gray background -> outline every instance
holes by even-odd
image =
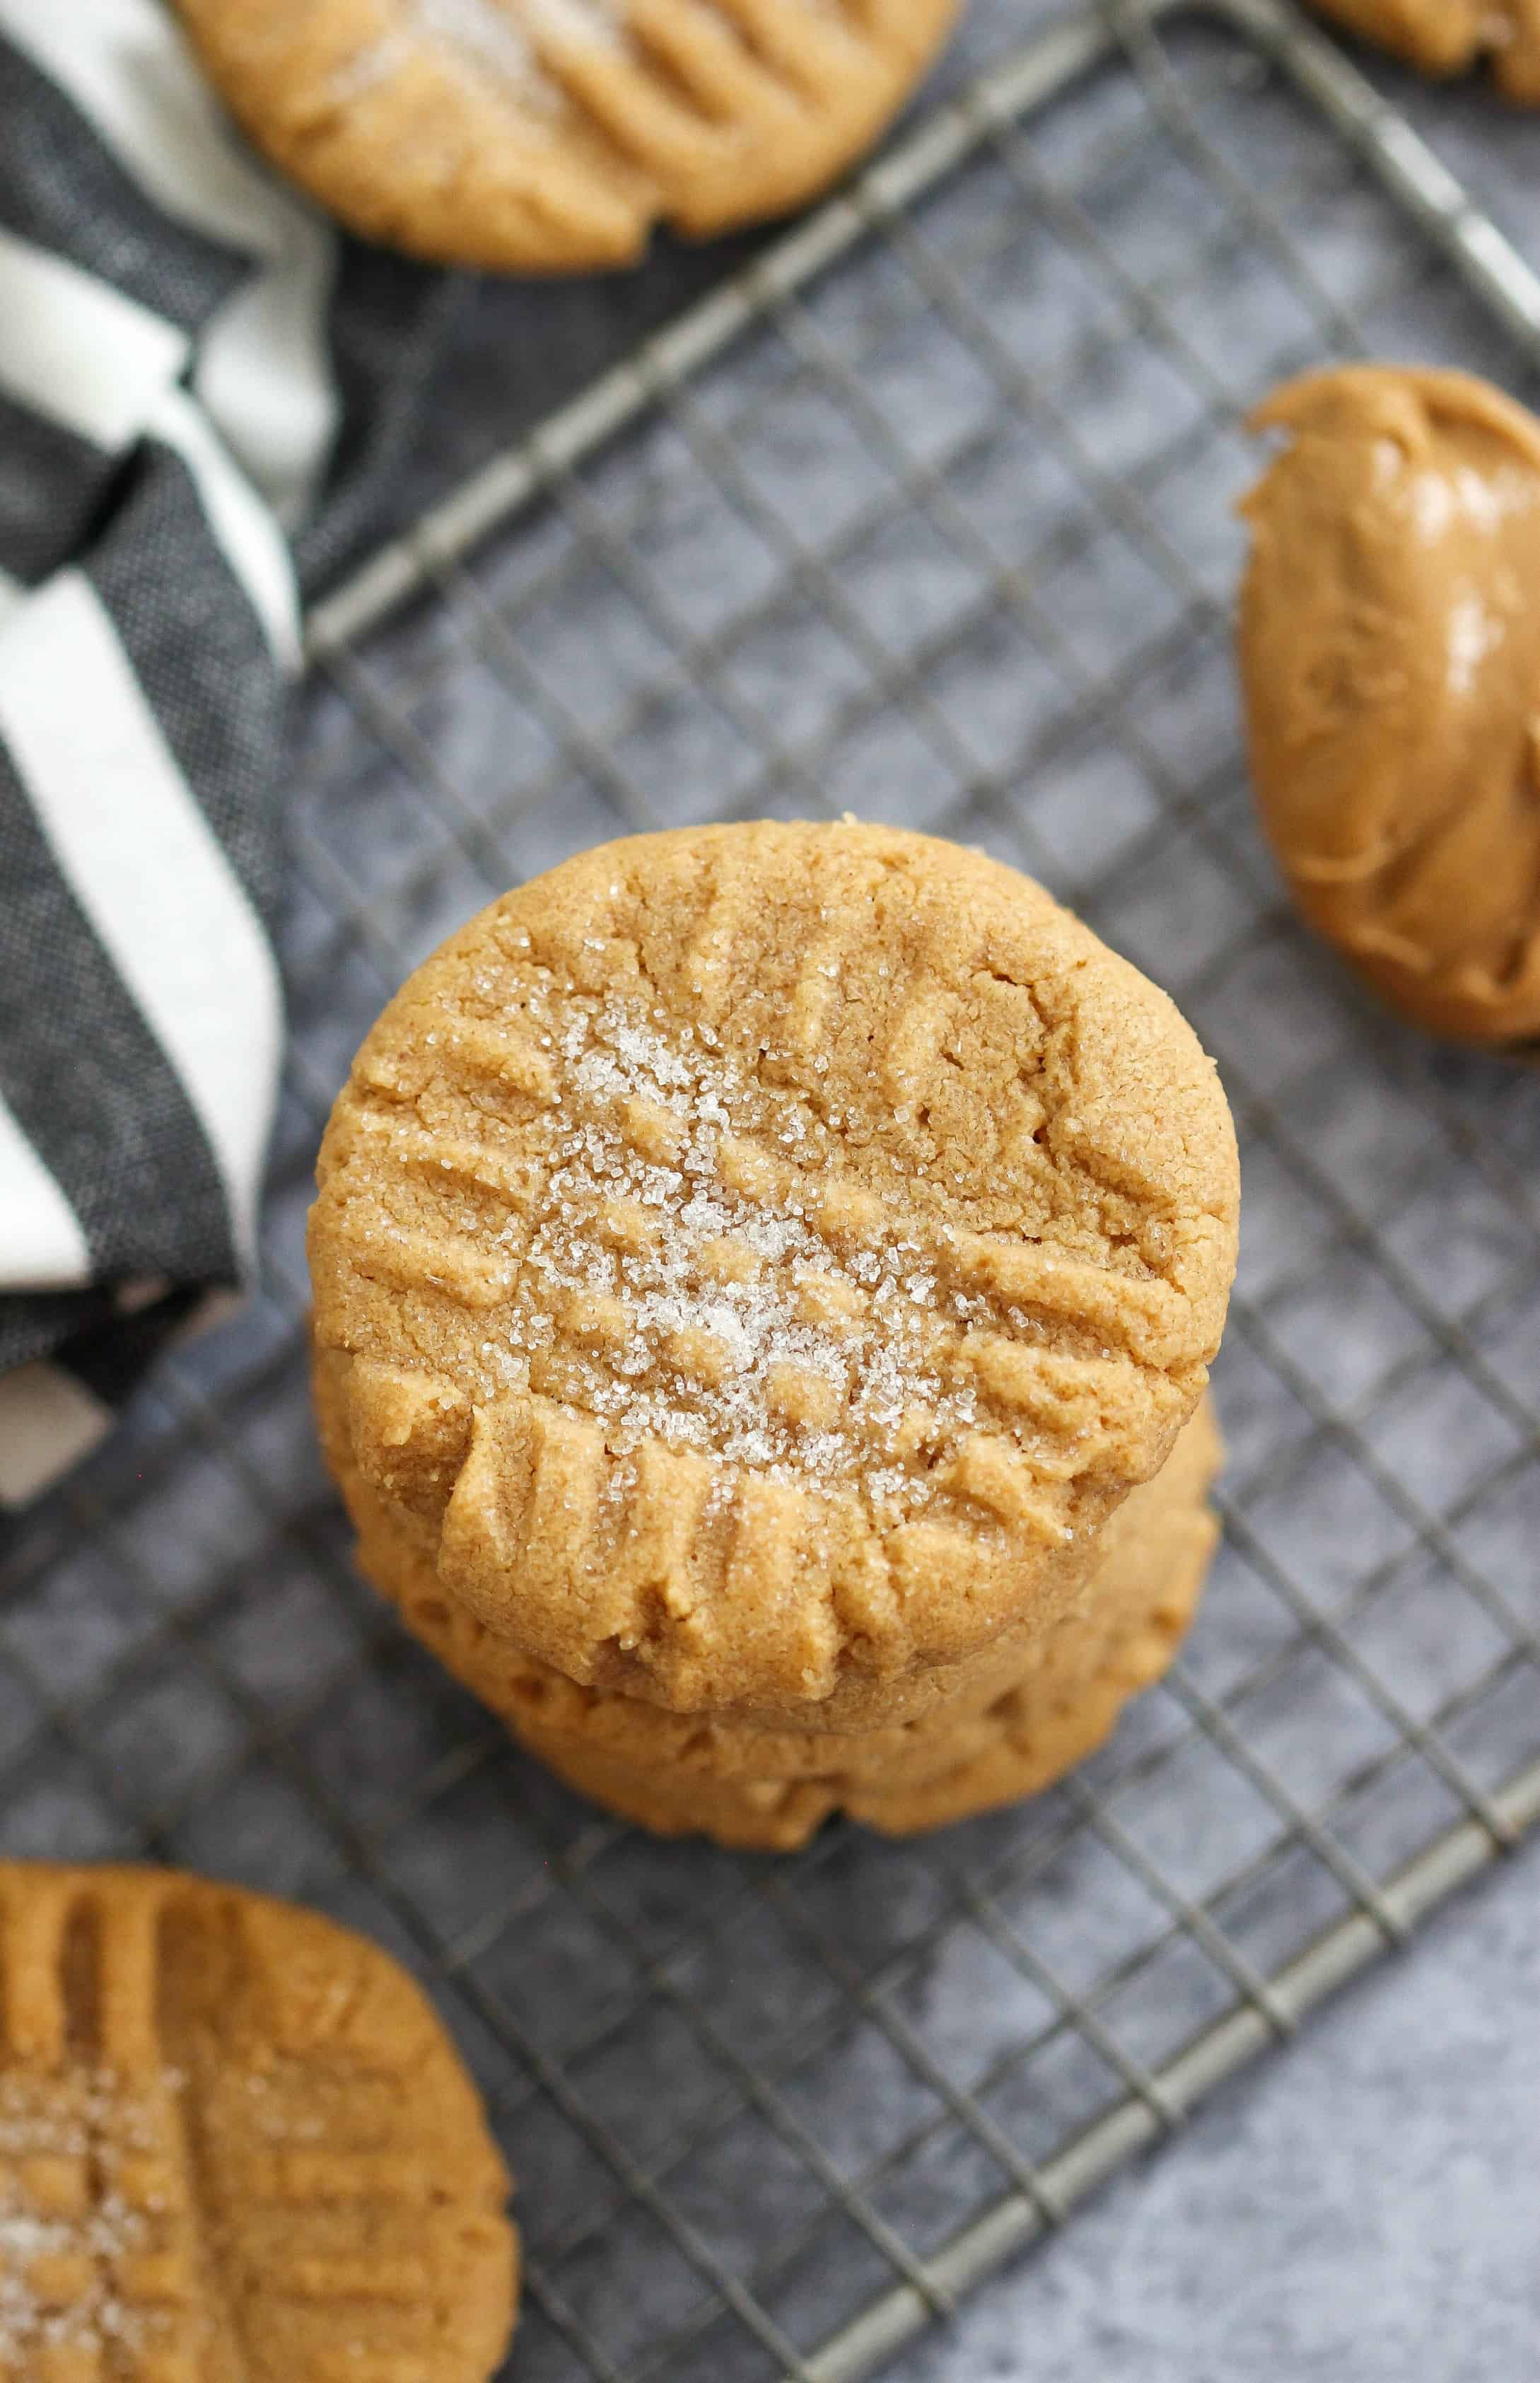
[[[1051,2241],[891,2369],[895,2383],[1275,2383],[1282,2377],[1348,2383],[1534,2383],[1540,2357],[1540,1850],[1533,1844],[1432,1924],[1408,1952],[1350,1990],[1291,2046],[1253,2068],[1195,2119],[1188,2133],[1112,2187]]]

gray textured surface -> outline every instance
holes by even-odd
[[[956,2323],[890,2370],[897,2383],[1533,2383],[1540,2358],[1540,1851],[1533,1846],[1435,1923],[1411,1953],[1364,1981],[1291,2047],[1226,2092],[1180,2141],[1121,2180],[1036,2258],[988,2290]]]
[[[988,364],[887,244],[869,247],[701,379],[697,412],[646,420],[308,696],[296,762],[295,891],[284,952],[295,1035],[265,1216],[264,1291],[238,1324],[168,1364],[114,1444],[0,1562],[0,1846],[26,1853],[142,1849],[306,1895],[376,1931],[424,1970],[471,2053],[524,2185],[532,2290],[514,2369],[521,2382],[770,2383],[785,2362],[892,2282],[898,2241],[924,2256],[1350,1903],[1344,1861],[1379,1877],[1535,1751],[1540,1500],[1540,1080],[1430,1048],[1372,1011],[1290,919],[1250,815],[1224,617],[1239,549],[1229,504],[1256,465],[1236,416],[1281,371],[1343,351],[1355,306],[1372,349],[1470,361],[1527,386],[1507,344],[1290,95],[1224,39],[1190,31],[1171,53],[1202,138],[1160,130],[1125,68],[1098,76],[1036,118],[1012,163],[980,162],[918,216],[998,345]],[[348,1570],[345,1532],[317,1467],[303,1391],[302,1227],[319,1120],[362,1031],[404,969],[504,883],[602,835],[733,808],[840,809],[945,828],[1036,868],[1188,1006],[1241,1113],[1247,1209],[1240,1292],[1216,1384],[1230,1444],[1227,1544],[1179,1682],[1149,1697],[1077,1782],[1026,1809],[898,1849],[835,1829],[795,1862],[761,1864],[635,1840],[557,1789],[385,1624]],[[1536,2163],[1520,2158],[1534,2037],[1509,2031],[1534,1977],[1533,1853],[990,2296],[912,2375],[1379,2376],[1418,2334],[1485,2362],[1398,2370],[1516,2377],[1531,2339],[1515,2269]],[[633,285],[487,297],[424,462],[424,495],[680,295],[667,258]],[[1459,94],[1435,109],[1457,167],[1477,167],[1519,231],[1532,130]],[[1041,11],[978,0],[965,57],[995,56]],[[1448,2041],[1465,2047],[1469,2091],[1420,2085]],[[1275,209],[1286,255],[1244,215],[1237,191]],[[1450,2264],[1427,2264],[1445,2194]],[[1136,335],[1136,301],[1152,309],[1164,353]]]

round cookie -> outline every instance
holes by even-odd
[[[523,1741],[574,1789],[657,1834],[705,1834],[725,1846],[743,1850],[795,1851],[838,1810],[883,1834],[902,1836],[943,1826],[1039,1793],[1091,1753],[1110,1735],[1126,1703],[1166,1671],[1192,1618],[1218,1530],[1212,1515],[1200,1505],[1155,1537],[1146,1552],[1143,1605],[1108,1642],[1094,1671],[1058,1680],[1054,1667],[1037,1667],[983,1712],[953,1729],[921,1724],[891,1769],[869,1771],[861,1763],[788,1776],[720,1778],[627,1762],[579,1735],[546,1735],[520,1721],[515,1725]],[[861,1741],[825,1736],[809,1741],[837,1757]]]
[[[916,1721],[941,1709],[977,1709],[1016,1678],[1043,1635],[1039,1615],[1000,1632],[981,1648],[958,1661],[917,1667],[888,1677],[846,1668],[827,1698],[801,1703],[681,1711],[624,1691],[584,1686],[495,1632],[462,1600],[448,1596],[437,1571],[437,1528],[387,1499],[365,1478],[354,1456],[343,1393],[350,1361],[334,1352],[316,1352],[312,1369],[322,1450],[357,1531],[354,1553],[359,1570],[450,1669],[505,1719],[520,1707],[547,1704],[565,1714],[630,1712],[637,1728],[651,1724],[647,1752],[701,1743],[725,1744],[727,1733],[863,1735]],[[1140,1490],[1136,1489],[1103,1528],[1096,1548],[1097,1562]],[[1160,1477],[1177,1462],[1187,1434],[1183,1432]]]
[[[1204,1399],[1157,1476],[1135,1488],[1104,1525],[1095,1569],[1069,1610],[1048,1631],[1029,1636],[1008,1631],[964,1665],[946,1667],[950,1691],[913,1714],[850,1731],[764,1724],[673,1713],[646,1700],[578,1685],[539,1661],[518,1654],[458,1603],[446,1599],[425,1550],[394,1528],[382,1502],[338,1443],[325,1371],[315,1385],[330,1456],[358,1535],[354,1555],[365,1577],[396,1608],[407,1628],[510,1727],[543,1755],[551,1741],[572,1741],[573,1757],[608,1758],[653,1776],[689,1771],[712,1781],[828,1775],[918,1778],[957,1759],[965,1728],[975,1726],[981,1751],[999,1735],[985,1711],[1029,1683],[1039,1700],[1058,1704],[1092,1681],[1111,1652],[1136,1636],[1170,1582],[1206,1563],[1215,1528],[1204,1500],[1224,1453],[1210,1403]]]
[[[1390,1003],[1435,1033],[1494,1044],[1540,1034],[1540,422],[1486,383],[1452,372],[1363,365],[1309,377],[1278,389],[1252,417],[1252,428],[1285,432],[1288,443],[1243,505],[1252,546],[1241,593],[1238,636],[1252,775],[1263,824],[1305,916]]]
[[[560,1766],[563,1752],[613,1758],[649,1781],[693,1772],[712,1783],[814,1778],[896,1798],[998,1754],[1005,1737],[1038,1740],[1047,1722],[1094,1705],[1109,1682],[1119,1683],[1124,1697],[1165,1668],[1174,1644],[1159,1635],[1173,1610],[1187,1626],[1218,1531],[1204,1497],[1223,1452],[1206,1404],[1187,1426],[1161,1475],[1135,1490],[1106,1528],[1103,1559],[1074,1607],[1003,1672],[996,1664],[952,1699],[910,1722],[856,1733],[764,1732],[701,1719],[690,1724],[635,1700],[581,1691],[518,1699],[506,1715],[525,1743]],[[1154,1631],[1160,1658],[1145,1669]]]
[[[509,2183],[469,2078],[420,1989],[376,1946],[310,1911],[169,1871],[0,1862],[0,2373],[37,2379],[131,2375],[148,2383],[240,2377],[252,2383],[487,2383],[507,2347],[517,2282],[515,2237],[505,2215]]]
[[[1486,62],[1505,97],[1524,105],[1540,105],[1540,0],[1314,0],[1319,11],[1359,37],[1391,51],[1424,73],[1438,78],[1452,77]]]
[[[1233,1130],[1214,1070],[1170,1002],[1029,881],[976,852],[882,828],[762,823],[636,838],[584,854],[485,910],[410,980],[365,1041],[325,1135],[310,1239],[316,1348],[334,1369],[347,1445],[402,1529],[425,1529],[440,1585],[504,1640],[581,1683],[723,1714],[830,1706],[847,1678],[865,1687],[974,1654],[1007,1627],[1047,1628],[1095,1563],[1097,1530],[1133,1485],[1156,1472],[1202,1390],[1234,1269],[1238,1182]]]
[[[561,272],[634,262],[658,222],[699,238],[789,210],[825,187],[872,142],[915,86],[952,24],[959,0],[176,0],[205,67],[246,130],[279,167],[357,232],[431,259],[520,273]]]

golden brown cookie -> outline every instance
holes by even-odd
[[[1306,916],[1387,1000],[1435,1032],[1494,1044],[1540,1034],[1540,422],[1487,384],[1456,372],[1364,366],[1311,376],[1282,388],[1252,417],[1254,429],[1284,431],[1288,443],[1243,505],[1253,542],[1240,602],[1239,648],[1252,773],[1263,824]]]
[[[1095,1749],[1111,1733],[1126,1702],[1166,1671],[1192,1618],[1218,1531],[1211,1513],[1198,1505],[1152,1537],[1140,1567],[1144,1598],[1103,1645],[1100,1661],[1088,1673],[1057,1661],[1034,1666],[980,1713],[948,1728],[943,1714],[914,1726],[886,1768],[870,1766],[863,1739],[807,1735],[806,1745],[827,1751],[826,1767],[771,1776],[711,1776],[694,1768],[632,1762],[583,1735],[544,1732],[522,1717],[513,1723],[523,1741],[573,1788],[659,1835],[703,1834],[738,1849],[795,1850],[836,1810],[884,1834],[902,1836],[941,1827],[1040,1792]],[[1053,1636],[1068,1643],[1065,1623]]]
[[[824,188],[871,143],[911,91],[949,30],[959,0],[176,0],[205,66],[246,130],[277,164],[356,231],[429,258],[521,273],[564,271],[633,262],[659,221],[698,238],[785,211]]]
[[[516,2285],[515,2240],[504,2212],[509,2184],[471,2082],[421,1991],[376,1947],[311,1911],[167,1871],[0,1862],[0,2376],[31,2383],[487,2383],[508,2342]]]
[[[981,1747],[999,1735],[981,1716],[1029,1680],[1040,1699],[1057,1703],[1094,1679],[1112,1650],[1136,1636],[1166,1585],[1205,1566],[1215,1529],[1204,1499],[1223,1457],[1220,1438],[1206,1398],[1182,1433],[1160,1475],[1135,1488],[1103,1528],[1096,1568],[1068,1611],[1043,1634],[1004,1633],[965,1664],[945,1668],[946,1691],[912,1713],[846,1732],[673,1713],[645,1700],[577,1685],[536,1660],[517,1653],[458,1602],[447,1600],[422,1542],[404,1537],[338,1440],[327,1374],[320,1371],[315,1388],[329,1454],[358,1534],[355,1554],[361,1570],[422,1642],[501,1719],[543,1752],[547,1739],[577,1739],[588,1753],[654,1773],[694,1772],[710,1779],[903,1773],[917,1778],[955,1759],[965,1724],[979,1728]]]
[[[1540,105],[1540,0],[1314,0],[1319,11],[1359,37],[1390,50],[1424,73],[1438,78],[1452,77],[1486,62],[1505,96],[1525,105]]]
[[[409,981],[364,1043],[325,1136],[310,1240],[317,1352],[334,1372],[347,1445],[402,1531],[425,1532],[441,1587],[502,1638],[580,1683],[724,1714],[839,1708],[839,1693],[970,1657],[1007,1627],[1046,1628],[1093,1566],[1096,1532],[1132,1486],[1156,1472],[1201,1393],[1223,1320],[1236,1245],[1237,1164],[1228,1111],[1212,1066],[1170,1003],[1028,880],[975,852],[881,828],[764,824],[640,837],[584,854],[484,911]]]
[[[935,1826],[1038,1791],[1103,1740],[1126,1701],[1166,1669],[1194,1609],[1218,1531],[1205,1497],[1223,1451],[1207,1401],[1184,1428],[1163,1472],[1133,1491],[1103,1531],[1100,1563],[1069,1612],[1024,1648],[1018,1633],[1005,1634],[953,1675],[960,1681],[949,1701],[930,1705],[922,1719],[851,1733],[755,1727],[671,1713],[638,1699],[579,1687],[537,1661],[515,1654],[471,1613],[444,1597],[429,1560],[394,1529],[383,1504],[338,1442],[327,1369],[319,1369],[316,1393],[330,1453],[357,1526],[360,1567],[400,1612],[408,1628],[568,1784],[659,1834],[708,1834],[726,1846],[770,1850],[795,1849],[837,1809],[895,1834]]]
[[[524,1732],[528,1747],[572,1789],[634,1825],[664,1837],[700,1835],[737,1851],[790,1852],[799,1849],[837,1812],[893,1837],[923,1834],[1038,1795],[1094,1752],[1110,1734],[1128,1698],[1150,1680],[1125,1680],[1111,1672],[1091,1684],[1073,1706],[1013,1725],[1009,1707],[1003,1704],[996,1736],[923,1781],[884,1783],[855,1774],[804,1775],[784,1779],[710,1779],[692,1772],[659,1772],[628,1765],[572,1738],[541,1739]],[[1188,1624],[1184,1618],[1171,1620],[1164,1662],[1168,1663]]]
[[[1161,1475],[1134,1490],[1103,1531],[1101,1561],[1073,1606],[1044,1635],[1011,1651],[1011,1663],[975,1661],[975,1673],[953,1697],[912,1721],[853,1733],[756,1730],[746,1725],[670,1714],[644,1702],[546,1680],[526,1685],[504,1715],[536,1751],[572,1740],[653,1776],[696,1771],[709,1780],[785,1779],[805,1776],[867,1782],[886,1794],[918,1787],[997,1748],[1006,1713],[1029,1728],[1078,1705],[1109,1676],[1146,1684],[1136,1650],[1148,1642],[1152,1616],[1190,1611],[1217,1534],[1205,1497],[1223,1453],[1207,1402],[1186,1427]]]

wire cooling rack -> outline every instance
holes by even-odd
[[[1526,391],[1540,362],[1540,286],[1350,66],[1274,0],[1084,9],[922,124],[862,179],[481,475],[316,612],[293,814],[297,887],[284,948],[294,1029],[256,1301],[163,1367],[106,1452],[33,1515],[0,1568],[0,1843],[11,1853],[148,1853],[305,1895],[376,1934],[423,1971],[469,2050],[522,2182],[529,2289],[514,2365],[522,2383],[852,2383],[951,2303],[1540,1818],[1540,1082],[1516,1068],[1430,1048],[1374,1009],[1295,924],[1254,833],[1237,737],[1226,615],[1239,554],[1230,502],[1256,469],[1239,416],[1284,373],[1359,352],[1459,359]],[[449,928],[506,883],[601,835],[714,816],[853,809],[973,840],[1035,870],[1174,993],[1220,1061],[1244,1142],[1243,1265],[1215,1389],[1230,1446],[1224,1549],[1189,1650],[1092,1763],[1029,1807],[898,1846],[836,1825],[791,1860],[651,1844],[568,1797],[399,1634],[350,1574],[346,1531],[318,1471],[304,1393],[302,1227],[319,1124],[356,1043],[389,989]]]

